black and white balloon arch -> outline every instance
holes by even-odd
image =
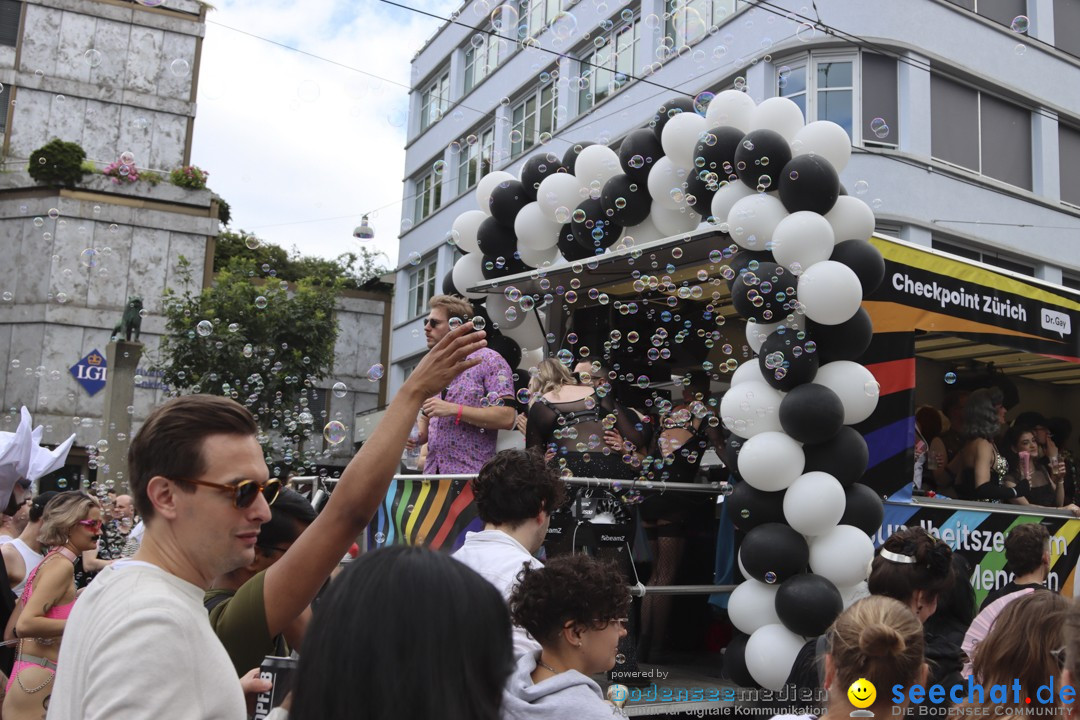
[[[733,470],[748,487],[729,507],[736,525],[749,529],[738,556],[747,580],[732,593],[728,609],[734,626],[746,636],[729,648],[727,662],[738,675],[769,689],[780,690],[806,637],[824,631],[867,577],[874,550],[871,538],[881,501],[858,481],[866,467],[866,443],[851,427],[867,419],[877,406],[879,388],[871,372],[856,361],[868,346],[873,327],[860,303],[883,279],[884,263],[869,239],[875,227],[874,212],[861,200],[845,195],[838,179],[851,157],[850,139],[844,129],[829,121],[805,123],[800,108],[787,98],[771,98],[758,104],[740,90],[718,93],[701,114],[683,98],[664,103],[648,127],[629,133],[616,151],[604,145],[580,143],[562,159],[546,151],[525,161],[519,177],[500,171],[483,176],[475,189],[479,209],[465,212],[454,221],[450,239],[466,254],[453,266],[452,285],[468,298],[484,297],[466,289],[509,268],[543,268],[566,259],[577,260],[705,227],[719,227],[739,246],[730,283],[734,308],[747,319],[747,344],[759,357],[735,370],[720,405],[720,419],[740,446]],[[534,298],[495,295],[487,300],[491,320],[523,350],[522,368],[543,358],[546,347],[543,315],[532,306]]]

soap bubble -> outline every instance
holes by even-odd
[[[486,327],[486,321],[484,317],[479,315],[472,318],[471,321],[475,330],[484,330]]]
[[[367,376],[369,381],[374,382],[380,381],[384,375],[384,369],[383,365],[377,363],[368,370]]]
[[[955,384],[957,381],[957,373],[949,371],[951,372],[945,373],[944,380],[946,384]]]
[[[343,398],[348,394],[348,389],[345,383],[341,382],[336,382],[332,387],[332,391],[335,397]]]
[[[340,421],[334,420],[327,423],[323,430],[324,439],[331,445],[337,445],[343,442],[347,436],[347,431],[344,425]]]
[[[255,299],[254,303],[257,309],[264,309],[268,306],[268,301],[266,297],[260,295]]]
[[[178,58],[173,60],[169,67],[172,74],[177,77],[185,77],[189,75],[191,70],[190,65],[186,59]]]
[[[1018,33],[1027,33],[1029,29],[1029,18],[1024,15],[1019,15],[1013,19],[1010,25],[1011,30]]]
[[[197,324],[196,329],[199,336],[204,337],[210,336],[213,332],[213,324],[207,320],[202,320]]]

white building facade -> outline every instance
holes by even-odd
[[[524,159],[545,150],[561,157],[574,142],[593,141],[615,146],[629,131],[646,126],[665,99],[740,87],[758,102],[780,94],[801,105],[808,120],[833,120],[849,131],[855,151],[841,178],[847,190],[873,206],[880,232],[1080,290],[1080,7],[1072,0],[817,0],[816,9],[800,2],[721,0],[635,0],[624,5],[604,1],[517,0],[495,7],[478,0],[463,5],[455,21],[442,26],[414,58],[399,258],[406,259],[398,272],[392,334],[391,395],[425,351],[422,322],[428,298],[437,293],[458,252],[447,240],[455,216],[477,207],[473,190],[479,176],[496,169],[517,174]]]

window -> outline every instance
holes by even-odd
[[[946,0],[953,4],[974,12],[988,19],[1008,27],[1012,24],[1014,18],[1027,14],[1027,0]]]
[[[854,83],[855,63],[853,59],[813,56],[790,67],[781,67],[778,73],[778,95],[789,98],[799,106],[807,120],[829,120],[841,125],[853,138],[854,96]]]
[[[10,107],[11,87],[10,85],[5,85],[1,91],[0,89],[0,136],[6,131],[6,124],[8,116],[8,112]]]
[[[420,123],[420,132],[424,131],[443,116],[448,108],[449,102],[449,72],[445,71],[422,92]]]
[[[1080,206],[1080,130],[1059,123],[1059,154],[1060,176],[1060,194],[1063,201]]]
[[[862,53],[861,58],[861,134],[865,145],[899,147],[898,78],[897,59],[870,53]]]
[[[555,131],[556,122],[557,89],[554,81],[549,81],[538,88],[514,107],[511,114],[512,122],[510,137],[512,158],[519,156],[541,142],[546,142]]]
[[[433,255],[415,268],[409,271],[409,283],[408,310],[410,319],[421,316],[427,312],[429,299],[436,294],[436,264],[437,256]]]
[[[549,24],[557,16],[561,9],[561,0],[518,0],[518,14],[520,23],[517,32],[517,39],[521,40],[535,36]]]
[[[1053,0],[1054,33],[1055,45],[1059,50],[1080,57],[1080,4],[1074,0]]]
[[[467,94],[498,66],[499,40],[493,33],[492,27],[488,26],[485,31],[474,33],[465,51],[465,79],[464,92]]]
[[[1064,275],[1062,279],[1062,285],[1073,290],[1080,291],[1080,278]]]
[[[637,56],[640,37],[640,20],[635,19],[618,26],[612,31],[595,35],[593,45],[596,49],[582,56],[580,60],[580,73],[578,107],[578,113],[586,112],[598,103],[622,89],[632,80],[637,64]]]
[[[441,207],[441,176],[432,171],[417,179],[415,184],[414,211],[414,221],[419,222],[433,213]]]
[[[1032,189],[1031,134],[1031,116],[1029,110],[936,75],[931,75],[931,150],[933,157],[1026,189]]]
[[[660,41],[670,55],[677,54],[680,48],[697,43],[717,27],[724,24],[737,9],[748,4],[745,0],[666,0],[665,27],[665,37]]]
[[[1035,271],[1033,266],[1002,256],[993,251],[985,251],[933,238],[932,243],[932,248],[941,251],[1005,269],[1016,273],[1034,277]]]
[[[17,45],[22,2],[15,0],[0,0],[0,45],[14,47]]]
[[[402,377],[403,382],[408,379],[411,374],[417,368],[420,363],[421,359],[415,359],[403,365],[403,379]]]
[[[494,139],[494,128],[490,127],[476,134],[476,142],[470,145],[466,144],[460,149],[457,182],[458,180],[458,194],[462,194],[474,187],[480,178],[492,171],[493,167]]]

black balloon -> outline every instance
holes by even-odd
[[[584,148],[596,144],[596,143],[588,141],[574,143],[565,153],[562,160],[562,165],[569,173],[574,174],[577,157]]]
[[[452,267],[445,275],[441,285],[443,294],[450,295],[462,295],[455,286],[453,282],[452,271]]]
[[[845,426],[829,440],[815,445],[804,445],[803,449],[805,458],[804,472],[821,471],[833,476],[846,488],[859,480],[865,472],[869,461],[868,447],[862,435],[849,426]]]
[[[746,666],[745,655],[746,645],[750,636],[742,633],[736,633],[725,648],[723,656],[723,668],[724,676],[729,678],[739,686],[746,688],[755,688],[759,687]]]
[[[608,180],[604,185],[601,195],[601,205],[606,217],[610,218],[623,227],[637,225],[645,221],[651,210],[651,197],[644,182],[637,182],[628,175],[618,175]]]
[[[798,635],[805,637],[814,637],[823,634],[843,610],[843,600],[839,591],[831,581],[819,575],[807,574],[793,577],[782,584],[778,590],[775,599],[775,609],[782,624],[789,630]]]
[[[779,178],[779,198],[789,212],[808,211],[815,212],[823,215],[833,208],[839,194],[840,184],[837,172],[827,160],[817,155],[801,155],[791,159],[784,167]]]
[[[725,441],[724,455],[726,463],[729,469],[733,471],[738,467],[738,456],[742,448],[747,440],[734,434],[730,434]]]
[[[779,419],[784,432],[800,443],[809,444],[819,444],[827,441],[837,434],[843,426],[844,412],[843,404],[836,393],[823,385],[807,383],[790,390],[781,402],[779,409]]]
[[[747,268],[750,263],[754,261],[760,262],[773,262],[774,258],[770,251],[753,251],[741,248],[737,245],[731,244],[735,251],[727,263],[734,274],[727,280],[729,292],[731,290],[735,281],[743,269]]]
[[[512,228],[500,223],[493,217],[487,217],[481,223],[477,232],[477,239],[481,252],[486,256],[496,257],[500,256],[507,257],[513,255],[517,249],[517,238]]]
[[[687,205],[704,219],[712,215],[711,206],[713,197],[720,188],[714,172],[703,170],[688,172],[685,194]]]
[[[662,132],[664,127],[670,118],[681,112],[696,112],[695,103],[691,98],[681,96],[669,100],[659,107],[653,119],[650,123],[650,127],[658,141],[662,139]]]
[[[735,155],[744,136],[742,131],[730,126],[717,126],[701,136],[694,150],[694,165],[696,169],[708,171],[716,174],[719,181],[731,180],[737,174],[735,168]]]
[[[531,269],[521,261],[516,254],[505,256],[496,256],[484,255],[481,267],[481,271],[485,279],[492,280],[527,271]]]
[[[813,349],[814,345],[806,333],[782,326],[771,333],[761,345],[758,358],[761,373],[768,384],[781,391],[789,391],[802,384],[811,382],[816,375],[819,365],[819,357],[816,352],[810,352],[806,349],[808,342]]]
[[[536,196],[528,197],[523,184],[515,180],[508,180],[500,183],[492,190],[489,200],[489,206],[492,217],[504,226],[513,229],[515,219],[520,209],[533,200]]]
[[[844,513],[839,523],[854,526],[862,530],[868,535],[873,536],[881,527],[884,517],[884,509],[881,497],[869,487],[860,483],[855,483],[845,489],[846,497],[846,505]]]
[[[752,189],[777,190],[779,178],[784,168],[792,158],[791,149],[786,139],[777,132],[766,129],[759,129],[746,134],[737,147],[735,155],[735,170],[740,180]]]
[[[747,532],[760,525],[767,523],[785,523],[783,508],[783,492],[768,492],[760,490],[745,482],[739,482],[735,484],[733,492],[725,499],[724,506],[734,526],[743,532]]]
[[[797,278],[784,268],[773,262],[760,262],[755,270],[749,267],[739,274],[732,285],[731,295],[733,304],[737,312],[744,318],[753,318],[759,322],[767,323],[778,322],[789,314],[793,307]]]
[[[564,169],[558,155],[548,152],[534,155],[524,163],[520,175],[526,196],[531,201],[536,200],[539,184],[548,176]]]
[[[520,346],[512,339],[501,334],[493,334],[489,333],[487,340],[487,347],[495,351],[506,360],[510,367],[516,367],[520,364],[522,353]]]
[[[626,174],[640,183],[646,183],[649,174],[655,162],[665,155],[661,143],[650,129],[639,129],[633,131],[624,138],[619,149],[619,157],[621,166]]]
[[[820,363],[825,363],[841,360],[856,361],[868,348],[873,338],[873,327],[869,313],[861,306],[852,318],[838,325],[821,325],[808,319],[806,327],[808,333],[816,342]]]
[[[754,528],[746,535],[740,550],[742,565],[752,578],[770,584],[781,583],[805,570],[809,560],[809,548],[804,537],[788,525],[780,523],[766,523]]]
[[[596,254],[594,250],[589,250],[577,242],[571,224],[568,223],[562,227],[558,237],[557,246],[560,252],[565,259],[570,261],[581,260],[592,257]]]
[[[601,200],[596,198],[589,198],[582,202],[575,211],[572,217],[570,225],[575,238],[580,245],[591,253],[596,253],[614,244],[622,234],[623,226],[616,222],[605,213]]]
[[[885,263],[880,251],[872,244],[863,240],[846,240],[836,244],[830,259],[841,263],[853,270],[860,281],[864,298],[875,291],[885,277]]]

